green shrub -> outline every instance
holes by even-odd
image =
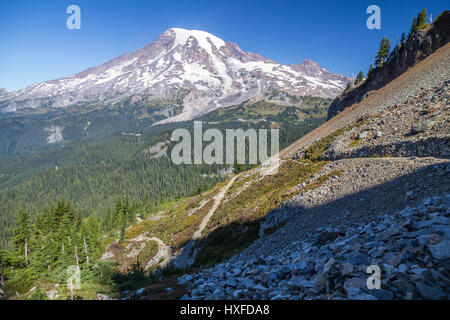
[[[149,279],[145,274],[143,265],[138,261],[131,266],[126,272],[117,272],[112,276],[112,280],[116,283],[118,287],[121,291],[126,290],[134,290],[143,287],[149,283]]]

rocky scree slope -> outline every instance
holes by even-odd
[[[287,158],[292,157],[296,154],[300,155],[304,149],[333,132],[340,129],[348,124],[371,114],[376,115],[393,106],[398,106],[402,104],[407,100],[411,98],[420,96],[424,91],[433,90],[440,87],[444,87],[450,76],[450,44],[447,44],[405,72],[385,86],[371,93],[367,98],[360,102],[350,106],[320,126],[304,136],[280,152],[281,158]]]
[[[193,275],[186,275],[178,279],[178,284],[187,284],[190,288],[189,293],[182,299],[287,299],[291,300],[304,299],[347,299],[370,300],[411,299],[449,299],[450,276],[448,272],[449,246],[449,218],[450,194],[443,197],[423,198],[423,204],[382,215],[369,223],[348,223],[345,228],[320,228],[316,230],[320,234],[315,242],[294,241],[277,253],[227,262]],[[368,275],[366,271],[368,265],[378,265],[382,271],[381,289],[367,289],[366,283]]]
[[[439,86],[410,97],[404,103],[392,106],[386,110],[366,118],[363,125],[345,132],[342,136],[329,145],[320,158],[324,160],[336,160],[344,158],[362,158],[376,156],[389,156],[404,157],[415,156],[424,157],[431,156],[450,159],[450,139],[449,135],[450,129],[450,98],[448,89],[450,85],[450,79],[443,86]]]
[[[240,254],[211,268],[179,278],[179,283],[188,286],[189,290],[183,299],[448,299],[450,295],[450,190],[448,182],[450,177],[449,144],[450,133],[448,104],[450,93],[447,63],[448,47],[407,72],[394,86],[401,87],[400,95],[374,95],[370,101],[379,107],[370,109],[362,104],[351,109],[360,116],[355,119],[348,114],[339,118],[345,125],[304,143],[293,158],[304,162],[311,157],[311,150],[315,150],[319,158],[330,160],[319,173],[297,187],[304,191],[284,202],[279,208],[269,213],[261,223],[260,229],[279,229],[271,234],[260,233],[261,237]],[[367,268],[371,265],[377,265],[381,271],[381,289],[368,289],[366,282],[368,278]],[[315,188],[307,187],[330,172],[339,172]],[[383,88],[384,93],[393,88]]]

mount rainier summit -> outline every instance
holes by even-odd
[[[241,50],[238,45],[223,40],[204,31],[170,28],[156,40],[133,52],[126,53],[103,64],[67,77],[31,85],[24,89],[0,94],[0,112],[8,113],[43,107],[54,109],[64,108],[72,106],[101,106],[116,103],[127,99],[133,103],[164,106],[169,110],[176,104],[181,105],[181,110],[177,112],[167,113],[167,118],[160,122],[171,122],[189,120],[216,109],[232,106],[251,99],[259,98],[287,105],[299,104],[301,96],[314,96],[324,98],[332,98],[340,94],[350,78],[337,74],[333,74],[310,60],[299,64],[289,65],[279,64],[260,55]]]

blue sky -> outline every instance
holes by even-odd
[[[243,50],[255,52],[284,64],[298,63],[310,58],[331,71],[351,76],[361,70],[365,72],[373,61],[381,38],[387,35],[395,44],[403,31],[408,32],[413,17],[424,7],[435,17],[446,8],[447,1],[438,0],[430,1],[381,1],[377,0],[363,1],[302,1],[228,0],[224,1],[202,0],[143,1],[133,0],[124,1],[112,0],[45,0],[0,0],[0,86],[10,91],[20,89],[34,83],[66,76],[105,62],[128,51],[133,51],[152,41],[168,28],[175,27],[207,31],[227,41],[237,42]],[[67,30],[66,25],[66,9],[71,3],[81,7],[81,30]],[[366,28],[366,9],[371,3],[381,7],[381,30],[370,30]]]

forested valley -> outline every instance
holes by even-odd
[[[193,121],[147,128],[137,132],[118,132],[103,138],[64,143],[31,154],[4,159],[0,163],[0,267],[1,281],[9,292],[24,292],[33,287],[33,298],[46,298],[36,285],[36,280],[60,283],[67,277],[66,268],[75,265],[79,267],[85,286],[94,286],[93,292],[114,290],[122,274],[118,272],[113,263],[98,260],[106,245],[112,239],[123,239],[126,228],[156,212],[168,202],[199,194],[210,189],[219,182],[225,180],[233,169],[228,165],[174,165],[169,158],[173,143],[169,140],[173,129],[183,127],[193,132]],[[308,98],[301,108],[274,105],[265,102],[249,103],[210,113],[197,120],[203,121],[204,130],[215,127],[221,130],[241,128],[245,129],[280,128],[280,149],[288,145],[322,123],[325,119],[330,100]],[[233,168],[240,171],[248,169],[251,164]],[[90,288],[84,287],[85,299],[89,296]]]

